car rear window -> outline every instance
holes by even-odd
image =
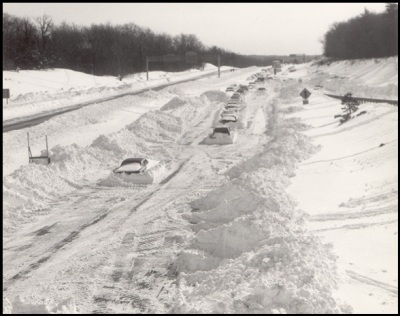
[[[230,133],[228,129],[226,128],[214,128],[213,134],[214,133],[224,133],[230,135]]]
[[[141,160],[142,162],[143,158],[127,158],[129,159],[125,159],[121,164],[121,166],[128,164],[139,163],[137,164],[141,165]]]

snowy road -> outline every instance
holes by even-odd
[[[197,120],[191,122],[194,127],[187,130],[176,142],[170,153],[173,158],[167,180],[153,186],[111,187],[85,186],[51,205],[52,213],[43,216],[33,225],[14,233],[4,246],[4,295],[12,297],[28,288],[35,290],[31,293],[33,299],[45,297],[52,301],[61,301],[66,297],[79,297],[77,304],[80,313],[155,312],[165,312],[170,302],[170,291],[176,291],[176,279],[168,269],[177,253],[182,249],[181,234],[187,235],[187,223],[180,218],[179,214],[193,198],[220,185],[225,181],[224,172],[250,155],[256,147],[265,141],[265,118],[263,114],[270,102],[262,96],[248,96],[246,104],[248,119],[244,125],[250,127],[241,129],[238,144],[223,147],[202,145],[198,144],[210,131],[218,117],[222,103],[208,105]],[[272,85],[269,90],[269,100],[273,97]],[[163,298],[165,293],[169,293],[168,298]]]
[[[96,104],[113,100],[126,96],[131,95],[137,95],[150,90],[158,91],[166,87],[175,85],[180,83],[187,82],[215,75],[215,74],[219,72],[211,72],[206,74],[200,75],[193,78],[188,79],[184,79],[170,82],[166,84],[157,85],[129,92],[120,93],[109,97],[105,97],[73,105],[68,107],[42,113],[39,115],[35,115],[28,117],[14,119],[3,121],[3,133],[15,130],[31,127],[40,124],[57,115],[60,115],[68,112],[77,110],[85,106]],[[227,70],[222,70],[221,73],[229,72]]]

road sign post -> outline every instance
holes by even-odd
[[[300,95],[303,99],[303,104],[307,104],[309,103],[308,101],[309,96],[310,98],[311,93],[312,92],[308,91],[305,87],[301,92]]]
[[[10,97],[10,89],[3,89],[3,99],[6,98],[6,102],[8,105],[8,100]]]
[[[220,77],[220,55],[218,55],[218,77]]]
[[[147,82],[149,80],[148,69],[149,62],[149,58],[147,56],[146,58],[146,74]]]

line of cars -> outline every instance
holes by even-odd
[[[239,113],[243,106],[244,106],[245,96],[254,86],[233,84],[226,89],[226,92],[233,92],[230,98],[225,105],[221,113],[220,122],[224,125],[220,126],[214,127],[212,133],[208,135],[203,144],[233,144],[237,138],[237,131],[230,129],[228,124],[237,122],[239,117]],[[113,174],[125,177],[128,176],[132,176],[140,182],[137,183],[154,183],[153,169],[157,169],[160,165],[159,162],[144,158],[128,158],[122,161],[121,165],[113,170]],[[255,75],[255,78],[261,78],[261,73]],[[258,80],[258,82],[263,82],[263,80]]]
[[[263,83],[264,83],[269,80],[273,80],[273,77],[270,73],[264,74],[260,72],[261,73],[257,73],[247,78],[247,80],[254,80],[249,82],[249,89],[256,89],[260,91],[265,90],[266,90],[265,87],[261,86],[258,86]]]
[[[239,86],[235,84],[227,88],[225,92],[234,92],[228,101],[221,113],[221,117],[220,122],[223,123],[233,122],[237,122],[239,116],[239,112],[243,104],[244,100],[244,96],[248,91],[248,87],[245,85],[239,85]]]
[[[237,131],[230,128],[228,124],[235,123],[238,121],[240,111],[244,105],[245,95],[249,90],[247,85],[241,85],[233,84],[224,91],[229,92],[233,92],[230,98],[224,106],[221,113],[220,122],[225,125],[215,127],[212,132],[207,137],[204,141],[205,144],[232,144],[236,141],[237,137]]]

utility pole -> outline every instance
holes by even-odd
[[[220,77],[220,55],[218,55],[218,77]]]
[[[147,78],[147,82],[149,80],[148,67],[149,63],[149,59],[150,58],[146,57],[146,68]]]

